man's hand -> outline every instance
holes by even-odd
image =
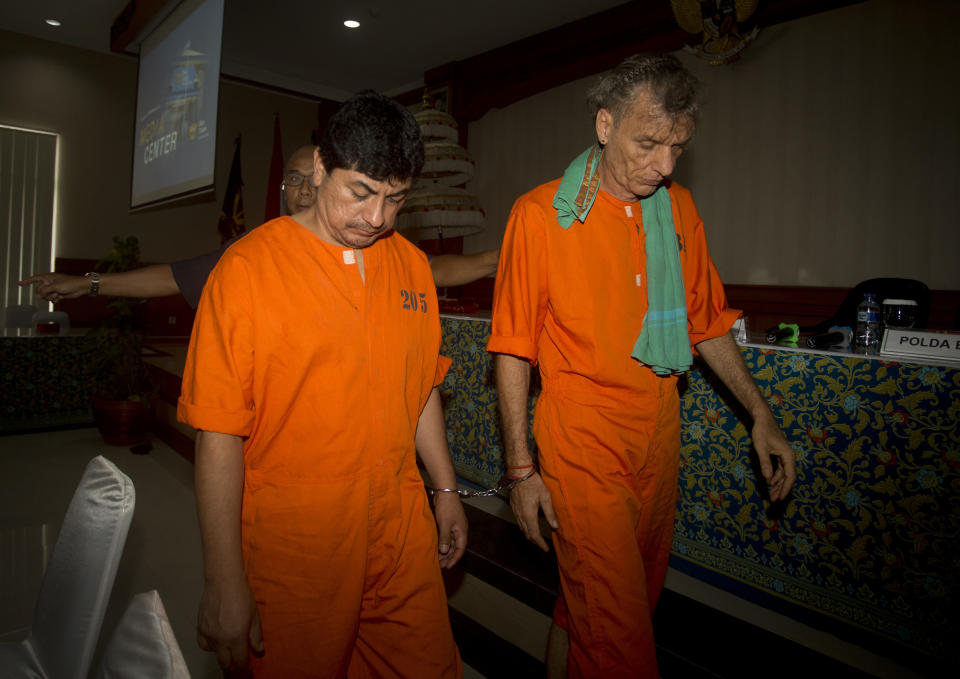
[[[435,514],[438,530],[438,546],[440,567],[449,569],[454,566],[464,554],[467,543],[467,521],[458,493],[438,493],[435,497]]]
[[[762,473],[769,487],[769,496],[771,501],[785,500],[796,480],[796,467],[794,451],[787,442],[746,365],[735,342],[728,333],[697,343],[697,349],[712,370],[730,390],[753,418],[752,440],[758,455]],[[780,463],[774,474],[771,456],[778,458]]]
[[[758,455],[762,473],[768,484],[770,501],[774,502],[785,499],[791,490],[796,480],[796,464],[794,451],[788,443],[779,427],[771,416],[759,418],[754,422],[751,434],[754,447]],[[771,457],[777,457],[780,463],[774,473]]]
[[[226,672],[245,672],[249,670],[248,657],[248,647],[258,654],[263,654],[262,634],[257,608],[246,580],[242,580],[224,585],[209,583],[205,586],[201,600],[198,619],[198,643],[201,649],[215,653],[221,668]]]
[[[35,293],[46,301],[56,302],[65,299],[71,299],[83,296],[90,292],[90,280],[83,276],[75,276],[51,272],[42,274],[37,274],[19,281],[19,286],[36,285]]]
[[[538,473],[534,473],[531,477],[515,486],[510,492],[510,505],[520,527],[527,539],[533,542],[546,552],[549,548],[540,531],[538,515],[541,508],[548,523],[554,530],[558,530],[559,526],[554,511],[550,494]]]

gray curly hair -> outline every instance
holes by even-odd
[[[666,54],[639,54],[627,58],[611,71],[602,76],[587,92],[587,101],[592,110],[594,118],[602,108],[610,111],[616,125],[634,98],[639,88],[648,87],[665,113],[673,117],[687,116],[696,121],[699,108],[699,95],[700,83],[674,56]]]

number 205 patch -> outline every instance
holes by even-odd
[[[427,312],[426,294],[422,292],[418,293],[411,290],[401,290],[400,292],[403,303],[403,309],[407,310]]]

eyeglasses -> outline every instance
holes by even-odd
[[[293,171],[284,175],[283,188],[290,187],[298,187],[306,181],[310,188],[313,188],[312,183],[313,173],[307,174],[305,175],[295,171]]]

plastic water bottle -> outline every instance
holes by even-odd
[[[865,293],[863,300],[857,308],[856,347],[859,352],[870,354],[877,353],[880,339],[880,308],[874,293]]]

